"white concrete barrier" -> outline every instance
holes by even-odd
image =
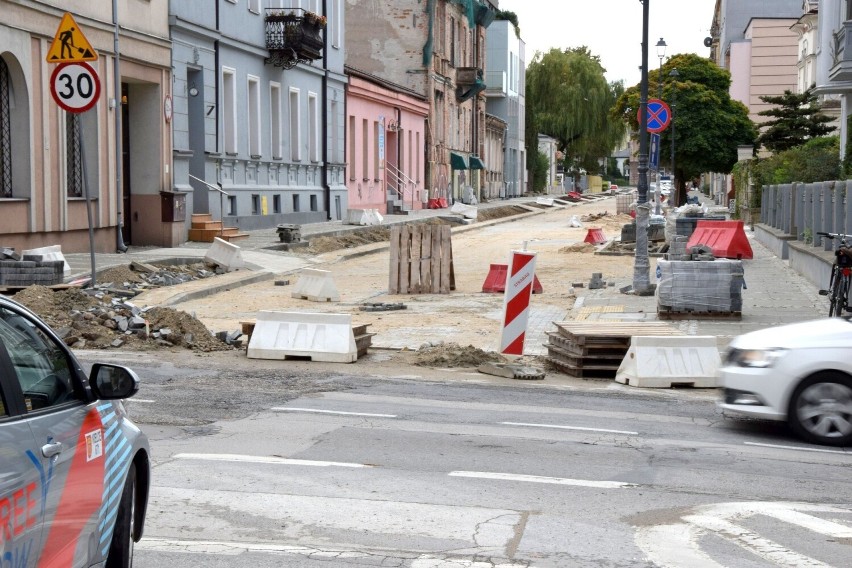
[[[56,261],[61,260],[64,264],[64,273],[66,276],[70,274],[71,268],[61,251],[61,245],[53,245],[32,249],[24,250],[20,253],[22,257],[25,255],[37,255],[42,256],[42,261]]]
[[[470,219],[476,219],[478,215],[478,211],[476,207],[464,204],[460,202],[455,202],[450,210],[451,213],[458,214]]]
[[[536,203],[540,205],[544,205],[550,207],[554,206],[554,198],[538,197],[536,199]]]
[[[214,236],[214,241],[205,254],[204,259],[205,263],[217,265],[229,272],[235,270],[237,270],[244,267],[244,263],[241,253],[241,247]]]
[[[701,388],[710,388],[718,386],[717,376],[721,360],[715,336],[636,336],[631,338],[631,345],[617,372],[615,381],[631,386],[654,388],[669,388],[673,385],[683,385]]]
[[[313,361],[351,363],[357,361],[357,347],[352,329],[351,314],[332,314],[262,311],[258,315],[247,351],[247,358],[284,360],[290,357],[308,357]]]
[[[294,298],[298,298],[318,302],[336,302],[340,301],[340,297],[330,271],[315,269],[303,269],[300,273],[298,282],[297,282],[291,295]]]

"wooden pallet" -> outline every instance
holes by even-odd
[[[595,369],[589,368],[581,369],[576,367],[557,358],[546,356],[545,359],[550,367],[558,371],[571,376],[587,379],[613,379],[615,375],[616,371],[608,369]]]
[[[554,322],[560,334],[565,337],[574,340],[581,345],[591,342],[602,343],[611,340],[630,338],[634,336],[677,335],[684,335],[681,331],[664,322],[618,322],[596,321],[564,321],[562,322]]]
[[[548,356],[552,358],[556,359],[565,364],[580,369],[609,370],[616,371],[620,365],[626,351],[624,353],[605,356],[596,355],[586,356],[579,356],[561,348],[549,343],[544,345],[548,350]]]
[[[403,224],[391,227],[390,240],[389,294],[409,294],[430,293],[447,294],[456,289],[452,254],[451,231],[448,225],[430,225],[426,224],[410,225]]]
[[[597,345],[593,343],[580,345],[573,341],[555,332],[547,332],[546,334],[549,338],[549,343],[544,345],[547,347],[551,345],[563,350],[572,356],[581,357],[593,357],[604,358],[623,357],[630,344],[630,340],[626,338],[613,342]]]

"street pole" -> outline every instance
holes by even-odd
[[[634,270],[633,289],[635,295],[651,295],[654,291],[649,281],[648,232],[650,208],[647,202],[648,192],[648,144],[647,117],[648,81],[648,44],[649,0],[641,0],[643,7],[642,50],[641,82],[639,111],[638,200],[636,211],[636,245],[634,261]]]

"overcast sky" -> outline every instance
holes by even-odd
[[[640,82],[642,26],[642,3],[638,0],[499,0],[500,9],[514,12],[518,15],[522,38],[526,45],[527,64],[531,61],[536,51],[548,51],[554,47],[559,48],[587,46],[593,54],[600,57],[609,81],[623,80],[626,88]],[[659,66],[655,45],[662,36],[668,45],[666,57],[680,53],[696,53],[705,57],[709,57],[709,50],[703,46],[704,37],[708,37],[716,0],[649,0],[649,68],[653,69]]]

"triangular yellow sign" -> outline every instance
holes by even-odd
[[[86,38],[70,13],[65,13],[56,32],[55,37],[46,57],[47,63],[58,63],[88,61],[96,61],[98,57],[97,53]]]

